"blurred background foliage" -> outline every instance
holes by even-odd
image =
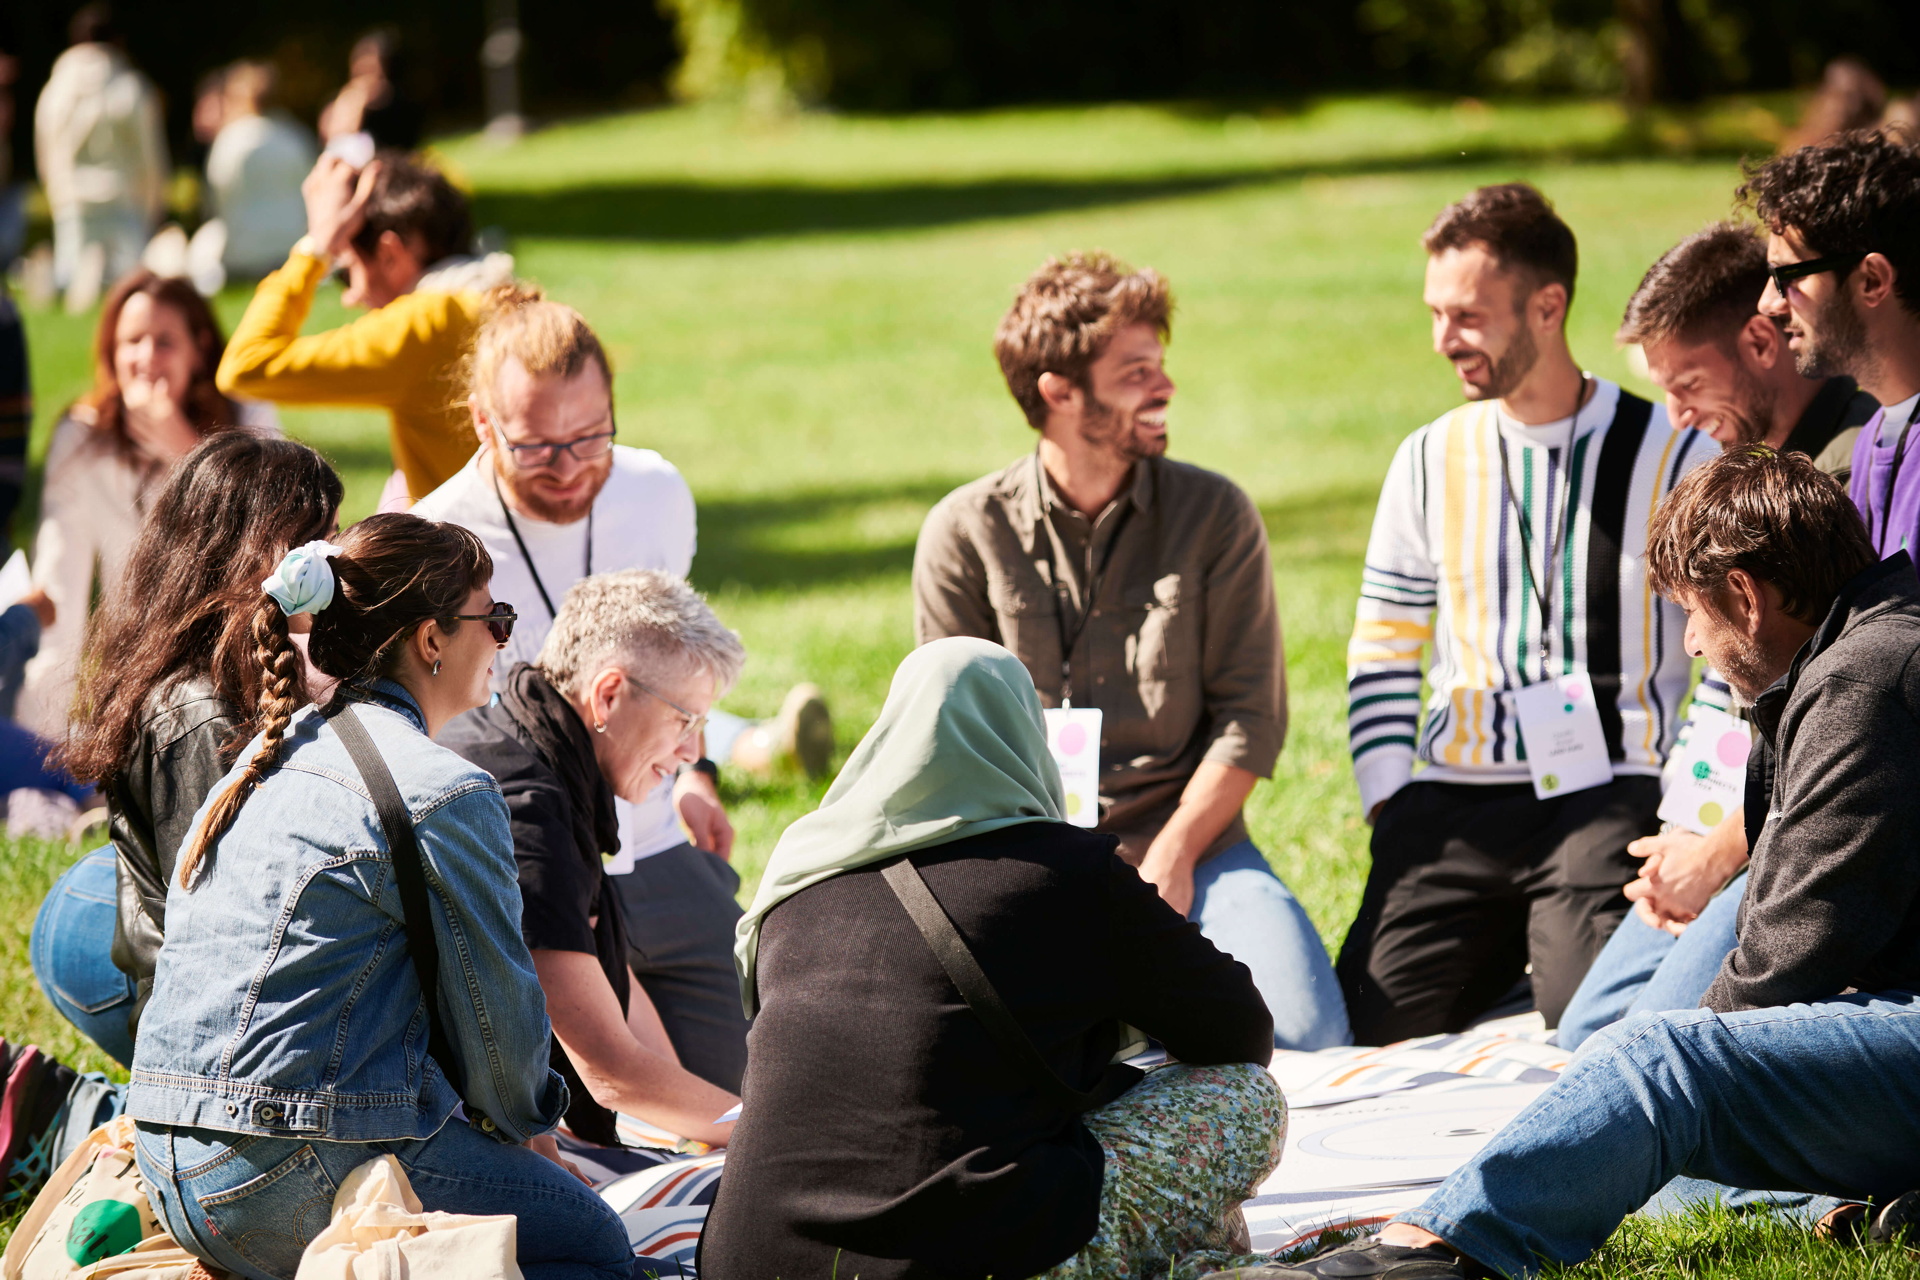
[[[1910,0],[1093,0],[642,0],[617,6],[595,0],[521,0],[526,110],[537,119],[631,107],[669,98],[732,100],[771,110],[807,104],[857,111],[944,110],[1026,102],[1115,100],[1270,100],[1373,88],[1502,95],[1621,94],[1631,103],[1686,102],[1716,93],[1781,89],[1810,84],[1830,57],[1854,53],[1894,85],[1920,83],[1920,4]],[[478,51],[486,30],[486,0],[337,0],[322,11],[238,0],[177,0],[118,6],[132,56],[165,90],[177,159],[196,160],[187,124],[198,77],[238,56],[269,56],[281,69],[283,105],[309,121],[344,78],[347,48],[357,33],[380,24],[398,31],[406,59],[405,76],[436,132],[471,125],[482,115]],[[21,57],[21,83],[38,84],[61,47],[74,0],[0,5],[0,48]],[[15,119],[14,155],[28,164],[30,111]]]

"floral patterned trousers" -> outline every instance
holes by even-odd
[[[1248,1063],[1216,1067],[1173,1065],[1155,1070],[1120,1098],[1083,1118],[1105,1153],[1105,1170],[1097,1231],[1079,1253],[1042,1274],[1037,1280],[1183,1280],[1242,1261],[1249,1249],[1240,1208],[1277,1165],[1283,1149],[1287,1116],[1281,1091],[1266,1068]]]

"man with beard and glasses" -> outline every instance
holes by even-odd
[[[1759,304],[1761,313],[1783,323],[1797,367],[1805,378],[1851,376],[1886,408],[1867,423],[1855,447],[1849,490],[1882,557],[1913,547],[1920,534],[1920,466],[1907,463],[1913,427],[1920,414],[1920,151],[1899,131],[1853,132],[1775,159],[1753,171],[1738,192],[1768,230],[1767,258],[1772,276]]]
[[[1857,436],[1880,406],[1848,376],[1806,377],[1799,372],[1782,324],[1756,310],[1769,279],[1764,240],[1749,226],[1720,222],[1684,239],[1654,263],[1629,301],[1617,339],[1641,346],[1652,378],[1664,391],[1673,423],[1706,431],[1725,449],[1754,444],[1811,456],[1816,466],[1846,484]],[[1640,876],[1624,890],[1635,907],[1604,947],[1560,1019],[1560,1047],[1575,1049],[1592,1033],[1631,1013],[1695,1007],[1734,944],[1734,921],[1745,887],[1748,856],[1743,809],[1736,807],[1705,836],[1679,826],[1630,844],[1629,853],[1644,859]],[[1733,697],[1718,672],[1703,674],[1698,700],[1724,711]]]
[[[1259,778],[1271,776],[1287,726],[1284,661],[1266,533],[1258,511],[1243,491],[1220,475],[1167,459],[1167,409],[1176,387],[1163,366],[1172,302],[1167,282],[1152,270],[1135,271],[1102,252],[1050,259],[1028,280],[1000,325],[994,346],[1007,386],[1039,436],[1035,452],[946,496],[928,515],[919,537],[913,575],[917,641],[967,635],[1003,644],[1023,661],[1048,711],[1050,745],[1063,766],[1069,820],[1116,836],[1118,853],[1215,944],[1247,967],[1274,1017],[1277,1046],[1312,1050],[1350,1042],[1347,1021],[1330,962],[1310,920],[1249,838],[1241,810]]]
[[[1629,906],[1620,891],[1638,872],[1627,845],[1656,831],[1661,769],[1679,724],[1691,672],[1678,610],[1652,595],[1645,578],[1646,521],[1657,501],[1713,448],[1701,432],[1669,429],[1665,411],[1581,370],[1568,350],[1564,329],[1578,265],[1574,234],[1530,185],[1486,186],[1444,210],[1426,232],[1426,294],[1436,350],[1452,362],[1468,403],[1411,434],[1393,456],[1370,537],[1349,656],[1350,744],[1364,813],[1374,825],[1369,880],[1338,965],[1357,1042],[1371,1044],[1462,1029],[1501,1008],[1536,1006],[1551,1027]],[[1421,723],[1422,652],[1432,645],[1431,691]]]
[[[469,410],[481,448],[453,477],[414,506],[416,515],[461,525],[480,537],[493,559],[495,596],[516,604],[519,621],[494,670],[495,693],[502,693],[516,665],[536,661],[570,587],[590,575],[633,569],[660,570],[684,578],[692,566],[696,538],[694,498],[681,473],[655,451],[616,444],[610,363],[596,335],[577,312],[522,286],[509,298],[500,293],[471,354]],[[705,759],[658,784],[641,803],[615,799],[619,846],[607,867],[622,904],[634,973],[656,1009],[683,1066],[727,1091],[737,1091],[745,1063],[745,1032],[732,956],[739,877],[728,863],[735,834],[718,797],[715,765]]]

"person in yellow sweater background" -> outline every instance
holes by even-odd
[[[381,510],[403,510],[458,472],[477,447],[465,402],[462,366],[486,306],[486,292],[512,279],[512,259],[504,253],[470,256],[471,217],[467,199],[437,171],[400,153],[383,153],[359,169],[337,154],[324,154],[302,184],[308,227],[283,266],[262,279],[220,362],[216,382],[225,394],[282,403],[377,407],[389,412],[395,473],[382,493]],[[301,336],[316,293],[335,266],[344,266],[349,281],[342,301],[369,312],[338,329]]]

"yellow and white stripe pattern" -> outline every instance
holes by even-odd
[[[1533,429],[1506,421],[1491,402],[1464,405],[1415,432],[1401,444],[1388,471],[1370,538],[1348,660],[1351,751],[1366,810],[1410,781],[1417,764],[1425,779],[1468,782],[1524,782],[1529,774],[1510,694],[1545,675],[1589,671],[1601,696],[1617,773],[1658,775],[1679,723],[1691,665],[1682,647],[1683,614],[1653,594],[1645,575],[1646,528],[1653,509],[1680,478],[1716,452],[1710,440],[1694,431],[1673,432],[1663,408],[1627,396],[1613,383],[1596,379],[1594,392],[1576,417],[1569,450],[1567,421]],[[1549,596],[1545,663],[1541,655],[1542,613],[1523,564]],[[1431,644],[1428,698],[1421,704],[1421,658]],[[1502,476],[1502,435],[1513,487],[1511,500]]]

